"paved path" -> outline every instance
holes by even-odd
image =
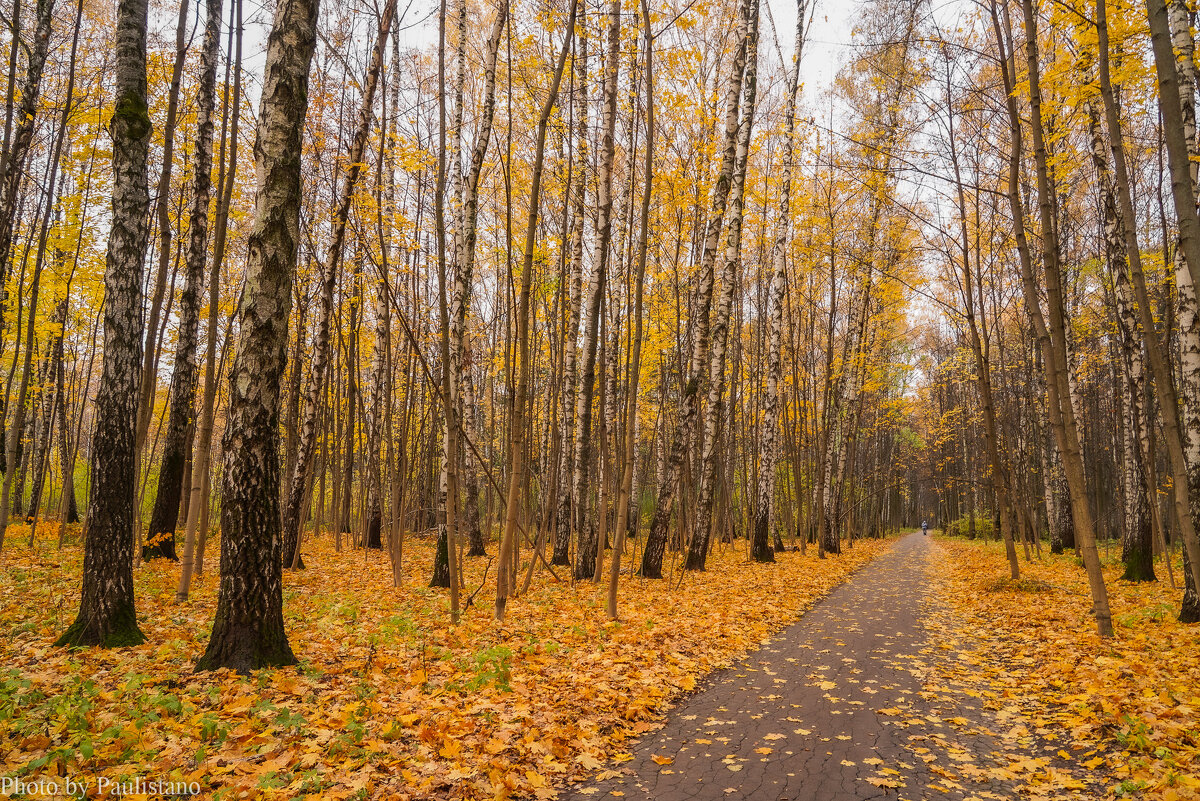
[[[633,760],[599,775],[599,780],[567,789],[560,798],[576,801],[601,798],[664,801],[727,801],[731,799],[827,801],[846,799],[991,799],[1020,797],[989,757],[998,747],[988,728],[987,716],[971,699],[937,692],[948,688],[933,686],[931,665],[945,654],[925,624],[930,603],[923,597],[932,539],[918,533],[903,537],[890,552],[870,563],[800,620],[737,665],[715,675],[706,688],[686,699],[672,712],[665,726],[632,746]]]

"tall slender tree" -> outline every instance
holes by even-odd
[[[587,514],[590,472],[592,468],[592,432],[593,396],[595,391],[597,346],[610,256],[613,203],[613,166],[615,155],[615,130],[620,48],[620,0],[610,0],[607,30],[607,49],[603,82],[602,132],[597,180],[596,235],[593,258],[593,272],[589,281],[583,331],[582,361],[576,397],[574,460],[572,491],[577,548],[575,567],[575,579],[590,579],[595,575],[599,535],[592,515]],[[597,509],[597,516],[608,514],[606,509]]]
[[[196,89],[197,107],[196,130],[193,151],[192,195],[185,262],[185,284],[179,300],[179,332],[168,402],[169,410],[156,495],[143,558],[163,557],[176,560],[175,533],[183,488],[184,466],[192,444],[198,365],[197,360],[200,299],[207,263],[208,213],[210,199],[216,75],[222,19],[222,0],[207,0],[199,79]]]
[[[744,100],[736,147],[733,180],[730,196],[725,250],[722,255],[721,288],[711,326],[711,353],[709,359],[707,396],[702,429],[699,438],[701,454],[699,497],[685,567],[694,570],[704,570],[711,532],[718,477],[718,451],[723,439],[725,373],[729,339],[729,330],[735,296],[738,288],[746,177],[757,95],[759,0],[752,0],[746,43],[747,53],[743,80]]]
[[[351,143],[337,205],[334,212],[332,236],[321,271],[321,294],[308,382],[307,400],[294,468],[288,486],[283,513],[283,543],[282,560],[285,567],[304,567],[299,553],[303,507],[318,434],[318,422],[332,342],[331,329],[334,292],[355,190],[363,169],[364,155],[373,117],[372,110],[396,5],[395,0],[387,0],[382,11],[359,111],[358,120]]]
[[[775,504],[776,474],[780,451],[780,428],[779,407],[782,378],[782,337],[784,306],[787,278],[787,255],[791,232],[792,210],[792,186],[796,145],[796,110],[800,70],[808,22],[809,0],[796,0],[796,30],[791,63],[785,85],[784,133],[781,175],[771,254],[771,267],[767,313],[767,366],[760,421],[760,463],[756,493],[755,517],[751,545],[751,556],[757,562],[774,562],[774,552],[771,546],[770,531]]]
[[[567,16],[564,41],[556,63],[549,88],[539,114],[530,189],[519,297],[517,308],[517,384],[512,408],[508,459],[509,478],[505,501],[505,516],[501,539],[494,614],[497,620],[504,620],[513,577],[507,565],[514,550],[521,490],[525,468],[525,407],[528,403],[531,366],[530,332],[531,300],[535,252],[537,240],[541,188],[547,132],[557,100],[562,78],[574,35],[579,0],[571,0]]]

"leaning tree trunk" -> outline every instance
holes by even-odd
[[[1067,338],[1057,225],[1052,216],[1052,194],[1041,112],[1037,35],[1032,0],[1022,0],[1027,36],[1025,45],[1030,89],[1031,123],[1040,225],[1043,244],[1042,252],[1049,316],[1048,344],[1049,358],[1047,364],[1053,366],[1049,381],[1056,390],[1058,413],[1052,401],[1052,422],[1057,421],[1056,427],[1071,495],[1071,504],[1079,548],[1087,573],[1093,601],[1093,612],[1101,636],[1113,636],[1112,622],[1088,498],[1085,471],[1077,421],[1071,398]]]
[[[94,406],[94,432],[91,453],[91,489],[87,516],[81,601],[78,617],[55,644],[71,646],[96,645],[107,647],[140,644],[145,639],[138,626],[134,604],[132,562],[135,489],[137,466],[135,435],[142,352],[142,275],[148,232],[146,213],[149,205],[146,162],[152,128],[146,102],[146,58],[147,0],[119,0],[116,23],[115,72],[116,106],[111,120],[113,189],[111,222],[105,272],[103,364],[101,380]]]
[[[757,89],[757,51],[759,16],[759,2],[755,0],[752,5],[746,40],[746,64],[743,77],[744,94],[743,107],[735,153],[735,164],[729,206],[725,251],[723,257],[720,294],[711,328],[712,343],[709,364],[708,388],[701,440],[702,446],[699,498],[685,567],[690,570],[704,570],[712,525],[712,517],[717,481],[717,454],[722,438],[724,377],[731,314],[737,289],[744,204],[744,192]]]
[[[58,370],[55,380],[62,406],[58,421],[58,436],[60,452],[60,464],[62,475],[62,489],[59,514],[59,536],[58,545],[60,549],[65,541],[67,524],[78,522],[78,514],[74,482],[74,454],[69,422],[70,405],[66,389],[66,370],[63,349],[63,340],[68,319],[67,310],[69,303],[65,302],[60,331],[56,342]],[[68,63],[69,76],[65,99],[62,125],[65,127],[69,118],[74,89],[74,79],[83,10],[83,0],[77,0],[70,56]],[[68,301],[73,273],[68,278],[66,286]]]
[[[772,262],[771,282],[768,292],[767,325],[767,372],[760,414],[760,462],[754,523],[751,539],[751,557],[757,562],[774,562],[774,553],[770,541],[770,530],[774,505],[776,470],[780,453],[779,401],[782,378],[781,345],[787,274],[786,266],[791,217],[791,187],[794,165],[795,135],[795,113],[799,82],[800,63],[803,51],[808,0],[798,0],[796,30],[792,66],[787,78],[783,163],[774,238],[771,254]]]
[[[580,378],[576,393],[576,421],[571,495],[573,500],[573,527],[576,531],[577,549],[574,575],[577,580],[591,579],[595,574],[598,544],[594,518],[588,514],[589,477],[592,471],[592,412],[600,318],[602,314],[612,227],[612,175],[615,152],[615,124],[617,112],[617,84],[619,67],[620,23],[620,1],[612,0],[609,11],[608,48],[603,87],[603,126],[599,171],[597,178],[596,239],[593,259],[594,271],[589,282],[582,348],[582,360]],[[605,515],[605,509],[597,509],[596,516]]]
[[[38,21],[29,55],[20,108],[20,121],[4,159],[6,167],[0,187],[0,337],[2,337],[7,301],[7,287],[19,193],[32,140],[42,74],[47,56],[53,11],[53,0],[38,0]],[[2,498],[0,502],[0,551],[3,546],[8,517],[11,507],[13,478],[19,471],[19,457],[13,458],[21,442],[25,409],[25,396],[31,369],[30,353],[33,341],[33,323],[41,263],[40,258],[35,269],[36,273],[33,279],[29,330],[27,334],[26,358],[12,425],[5,433],[0,464],[4,471]],[[7,394],[0,401],[0,428],[5,423]],[[38,248],[45,248],[44,240]]]
[[[170,411],[166,428],[156,496],[146,544],[143,550],[143,559],[158,557],[176,560],[175,534],[181,499],[183,478],[192,438],[198,366],[197,359],[200,295],[204,282],[207,254],[208,212],[211,182],[214,101],[222,6],[221,0],[208,0],[197,97],[196,137],[194,146],[193,195],[189,218],[188,241],[185,263],[185,285],[179,299],[179,319],[178,342],[168,401]]]
[[[698,410],[698,396],[708,348],[709,324],[714,278],[714,265],[733,177],[738,137],[742,82],[747,60],[747,43],[752,0],[741,0],[736,31],[738,45],[730,67],[730,75],[725,97],[726,112],[721,165],[714,186],[699,269],[694,314],[696,320],[686,382],[680,400],[677,424],[670,443],[665,469],[665,478],[660,485],[655,509],[643,553],[641,573],[646,578],[662,578],[662,566],[674,502],[679,485],[688,443],[691,439]]]
[[[512,579],[508,571],[514,549],[524,461],[525,437],[525,407],[528,398],[530,372],[530,326],[532,283],[546,137],[573,38],[579,0],[571,0],[567,17],[564,40],[548,93],[540,111],[531,177],[520,290],[517,308],[517,385],[512,407],[509,450],[509,478],[505,502],[505,519],[500,541],[494,617],[501,622],[504,618]]]
[[[322,269],[321,299],[315,333],[304,418],[296,457],[283,512],[283,539],[282,562],[285,567],[304,568],[303,561],[299,554],[301,521],[306,490],[319,431],[318,422],[331,346],[331,322],[334,292],[354,190],[362,171],[365,148],[372,120],[373,100],[382,67],[384,51],[396,5],[395,0],[388,0],[383,9],[366,81],[356,129],[352,140],[338,205],[335,211],[332,237]]]
[[[1008,195],[1021,270],[1024,300],[1044,356],[1047,384],[1050,396],[1049,415],[1063,457],[1064,467],[1071,490],[1072,509],[1080,551],[1087,571],[1093,602],[1093,612],[1101,636],[1113,636],[1113,627],[1086,492],[1086,479],[1074,411],[1069,396],[1061,276],[1058,260],[1058,242],[1051,212],[1050,187],[1041,115],[1036,29],[1030,0],[1022,0],[1027,36],[1026,50],[1030,89],[1032,126],[1041,229],[1050,321],[1043,315],[1025,228],[1020,192],[1020,172],[1022,160],[1022,127],[1013,91],[1015,70],[1015,54],[1000,59],[1012,140],[1009,157]],[[1002,51],[1007,49],[994,3],[991,8],[997,43]],[[1007,10],[1003,7],[1007,30]]]
[[[257,195],[255,214],[247,246],[246,287],[240,310],[240,339],[231,371],[225,436],[221,513],[221,573],[217,608],[210,641],[196,669],[231,668],[243,673],[265,666],[294,664],[296,660],[287,639],[282,612],[282,581],[279,496],[279,425],[280,387],[286,359],[288,319],[299,238],[301,136],[307,109],[308,72],[315,45],[318,0],[280,0],[268,40],[255,153]]]
[[[21,101],[17,113],[18,125],[10,140],[6,129],[5,151],[2,156],[4,172],[0,176],[0,335],[2,335],[8,297],[7,286],[11,266],[16,261],[10,258],[17,219],[20,191],[35,131],[42,77],[48,52],[55,0],[37,0],[37,24],[31,41],[22,43],[28,46],[28,57],[25,77],[21,89]],[[15,54],[18,41],[14,32],[13,49]],[[0,419],[5,410],[0,405]],[[9,95],[9,110],[12,101]]]

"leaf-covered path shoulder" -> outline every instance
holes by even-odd
[[[674,711],[665,727],[632,746],[626,765],[600,772],[593,782],[567,791],[567,799],[623,798],[662,801],[721,799],[817,799],[824,801],[897,797],[967,799],[1094,797],[1085,770],[1053,753],[1068,745],[1049,740],[1021,710],[996,709],[983,672],[963,680],[958,653],[943,638],[949,609],[936,593],[935,576],[941,551],[931,538],[916,533],[903,538],[893,550],[869,564],[797,622],[713,680]]]

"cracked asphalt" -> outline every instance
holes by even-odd
[[[933,539],[917,533],[902,537],[891,551],[871,562],[802,618],[734,666],[712,675],[704,688],[683,700],[670,714],[664,727],[643,737],[631,746],[632,759],[600,773],[593,781],[564,789],[560,799],[651,799],[655,801],[780,800],[1019,798],[1014,786],[989,766],[998,748],[986,713],[973,698],[935,692],[933,662],[954,656],[938,647],[936,631],[926,623],[931,609],[925,590]]]

